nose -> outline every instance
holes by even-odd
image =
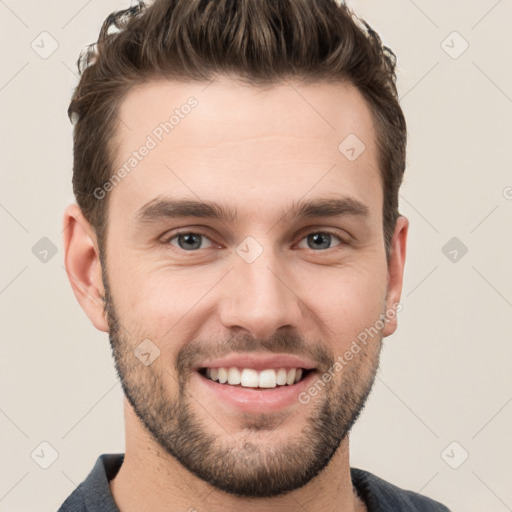
[[[285,264],[272,251],[265,249],[262,254],[250,263],[236,254],[233,268],[227,277],[225,293],[220,305],[220,319],[225,328],[234,331],[244,330],[251,333],[253,337],[260,339],[268,339],[280,328],[293,328],[297,329],[302,315],[301,302],[299,298],[299,292],[289,271],[285,268]]]

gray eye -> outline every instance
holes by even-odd
[[[202,238],[207,239],[204,235],[196,233],[191,232],[187,233],[182,233],[178,234],[169,240],[170,244],[175,245],[172,240],[177,240],[178,242],[177,246],[181,249],[188,251],[197,249],[201,248]]]
[[[303,239],[307,241],[308,245],[307,247],[314,250],[321,249],[328,249],[332,247],[331,245],[333,238],[340,240],[337,236],[322,232],[315,232],[317,233],[312,233],[307,236]]]

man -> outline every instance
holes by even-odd
[[[409,221],[398,213],[398,192],[405,166],[406,125],[395,91],[394,56],[367,25],[333,0],[157,0],[147,8],[143,4],[113,14],[104,22],[98,42],[79,61],[81,77],[68,112],[75,121],[73,185],[78,204],[67,208],[64,221],[65,263],[75,295],[96,328],[109,333],[116,367],[125,395],[126,454],[102,454],[88,477],[63,504],[60,511],[330,511],[443,511],[446,507],[426,497],[399,488],[349,464],[349,432],[369,394],[377,371],[382,339],[396,331]]]

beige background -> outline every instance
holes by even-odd
[[[429,495],[449,505],[455,511],[512,511],[512,377],[511,373],[512,292],[512,138],[512,1],[356,0],[349,4],[368,21],[399,56],[399,88],[409,127],[408,167],[401,195],[401,209],[411,222],[403,299],[398,332],[386,341],[380,370],[372,396],[352,434],[351,465],[369,470],[399,486]],[[1,248],[0,301],[2,340],[0,362],[0,511],[54,511],[91,469],[99,454],[124,451],[121,387],[116,378],[106,335],[94,329],[74,298],[63,267],[61,220],[64,207],[73,200],[71,188],[72,137],[66,110],[76,79],[76,60],[82,47],[96,40],[101,23],[110,11],[127,6],[127,2],[110,0],[58,0],[39,2],[0,0],[1,76],[0,80],[2,185],[0,195]],[[43,263],[40,242],[46,236],[58,250]],[[454,236],[469,249],[465,255],[455,246],[442,247]],[[51,449],[41,442],[48,442],[59,456],[46,470],[38,464],[51,462]],[[51,51],[54,39],[59,47],[45,59],[38,54]]]

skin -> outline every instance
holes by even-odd
[[[110,333],[117,369],[129,398],[125,398],[126,451],[124,464],[109,486],[121,512],[142,511],[296,511],[301,505],[310,512],[367,510],[351,489],[348,431],[364,404],[377,370],[382,339],[396,331],[396,316],[387,321],[378,334],[306,404],[297,402],[275,413],[243,413],[207,393],[192,373],[192,364],[210,357],[248,351],[288,353],[313,357],[320,377],[360,334],[400,301],[409,221],[402,216],[397,221],[387,262],[382,227],[383,196],[372,113],[358,90],[350,84],[304,84],[284,82],[267,89],[249,87],[225,76],[210,83],[151,82],[132,90],[121,103],[116,166],[121,166],[153,130],[192,95],[199,103],[109,194],[108,234],[102,263],[94,229],[83,217],[77,205],[68,206],[64,218],[65,263],[75,295],[96,328]],[[208,218],[166,218],[151,222],[138,222],[136,212],[156,197],[214,201],[238,210],[238,219],[222,221]],[[369,215],[298,219],[286,216],[293,201],[351,196],[366,206]],[[354,161],[349,161],[337,147],[351,133],[365,143],[365,151]],[[132,351],[147,338],[161,351],[151,365],[142,365]],[[250,235],[264,251],[249,264],[235,250]],[[175,234],[177,229],[190,233],[205,232],[194,250],[181,249]],[[257,481],[252,497],[233,494],[228,486]],[[318,249],[308,236],[332,231],[333,237]],[[208,476],[225,474],[234,468],[232,477],[208,482]],[[185,449],[198,448],[200,456],[185,455]],[[311,471],[306,478],[299,478],[301,466]],[[272,479],[266,470],[266,462],[275,469]],[[179,428],[188,435],[179,438]]]

